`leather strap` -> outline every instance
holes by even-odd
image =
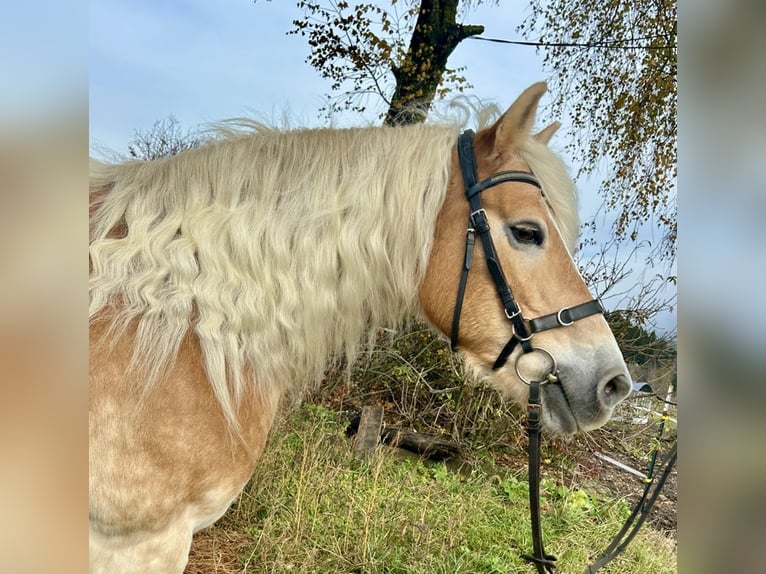
[[[563,308],[558,312],[536,318],[529,321],[531,333],[535,333],[554,328],[568,326],[577,321],[591,315],[605,313],[605,309],[599,299],[595,299],[569,308]]]
[[[469,214],[469,223],[467,231],[463,268],[461,274],[452,321],[450,342],[452,351],[457,350],[459,326],[468,273],[471,267],[475,242],[475,230],[471,223]],[[466,192],[476,183],[477,171],[475,159],[472,148],[473,136],[472,130],[467,130],[460,135],[457,143],[458,157]]]
[[[528,463],[529,475],[528,480],[533,549],[533,554],[522,554],[521,557],[534,564],[539,574],[552,573],[555,567],[556,557],[545,552],[543,543],[540,519],[539,493],[540,481],[540,448],[541,416],[540,381],[531,381],[529,387],[529,395],[527,409],[527,431],[529,439],[528,452]]]
[[[533,185],[542,191],[541,185],[535,176],[528,172],[512,170],[498,172],[481,182],[473,184],[470,188],[466,188],[466,196],[469,200],[475,195],[490,187],[506,182],[512,181],[526,183]]]
[[[472,265],[474,245],[475,245],[475,230],[469,228],[467,232],[463,267],[461,273],[455,307],[453,313],[450,342],[453,353],[457,350],[457,340],[459,329],[459,323],[461,315],[467,280],[468,273]]]
[[[642,496],[623,526],[601,556],[593,563],[585,568],[583,574],[593,574],[623,552],[638,532],[649,514],[666,482],[677,459],[677,441],[667,456],[663,473],[649,496],[650,488],[645,488]]]
[[[463,178],[466,197],[469,202],[469,217],[463,268],[461,274],[453,317],[451,333],[451,346],[454,351],[457,346],[460,319],[468,272],[471,266],[473,250],[475,246],[475,234],[479,235],[482,245],[488,270],[492,278],[508,319],[512,321],[514,330],[511,339],[521,343],[525,352],[531,352],[532,348],[527,327],[521,315],[521,310],[517,303],[507,282],[491,237],[488,219],[481,202],[481,191],[504,182],[515,181],[532,184],[541,189],[541,185],[532,173],[511,170],[499,172],[477,183],[477,169],[473,146],[474,131],[468,129],[460,135],[457,145],[458,155]],[[497,368],[501,367],[508,358],[505,357]]]
[[[503,366],[507,361],[514,349],[519,340],[515,337],[511,337],[503,348],[493,364],[492,370],[497,370]]]

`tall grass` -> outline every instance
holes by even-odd
[[[442,464],[429,464],[417,459],[403,459],[383,447],[364,463],[354,459],[342,424],[333,412],[307,404],[279,423],[248,487],[226,517],[215,527],[222,538],[236,532],[237,572],[280,573],[450,574],[463,573],[530,573],[535,570],[518,556],[531,549],[526,481],[509,470],[491,465],[453,470]],[[579,573],[595,557],[621,525],[629,512],[625,502],[609,500],[545,481],[543,485],[543,527],[547,550],[558,556],[560,573]],[[675,541],[645,528],[624,554],[603,571],[607,574],[662,574],[676,572]]]

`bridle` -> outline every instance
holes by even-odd
[[[605,313],[600,300],[595,299],[570,307],[565,307],[554,313],[530,319],[524,317],[507,281],[495,249],[486,212],[482,206],[481,193],[488,188],[507,182],[519,182],[535,186],[543,193],[542,185],[533,173],[513,170],[498,172],[477,183],[477,167],[473,147],[474,131],[466,130],[460,136],[457,143],[458,156],[465,187],[465,194],[470,206],[463,267],[461,273],[451,328],[451,345],[453,352],[458,346],[459,326],[468,273],[472,266],[474,248],[477,234],[481,240],[487,266],[504,309],[505,316],[512,323],[513,333],[493,364],[492,370],[498,370],[504,366],[517,344],[521,346],[523,353],[541,352],[547,355],[552,364],[549,377],[556,377],[557,369],[555,357],[542,347],[533,347],[532,340],[534,333],[560,327],[570,326],[575,322],[591,315]],[[515,368],[518,376],[526,384],[531,383],[520,372],[517,356]]]
[[[556,359],[550,352],[542,347],[531,345],[534,333],[556,328],[570,326],[576,321],[605,311],[600,301],[595,299],[570,307],[565,307],[554,313],[531,319],[525,319],[507,281],[495,249],[486,212],[482,207],[481,192],[496,185],[507,182],[525,183],[537,187],[545,198],[542,185],[533,173],[513,170],[498,172],[481,181],[477,181],[477,168],[473,147],[474,131],[466,130],[459,137],[457,144],[459,162],[464,181],[465,194],[470,206],[463,268],[461,274],[451,328],[451,349],[457,350],[460,319],[468,274],[472,266],[475,237],[478,233],[483,247],[487,266],[504,309],[505,316],[512,324],[512,335],[495,360],[492,371],[503,367],[518,344],[523,352],[516,357],[515,368],[517,377],[529,387],[527,417],[529,480],[529,494],[533,547],[533,554],[522,554],[523,558],[534,564],[539,574],[554,572],[556,557],[545,552],[542,539],[539,502],[540,434],[542,425],[540,385],[560,383]],[[674,447],[656,491],[647,499],[648,485],[641,500],[623,528],[599,560],[587,568],[584,574],[592,574],[622,551],[635,534],[651,508],[668,475],[676,457]],[[547,355],[551,363],[550,372],[539,381],[526,379],[519,369],[519,359],[526,354],[540,352]]]
[[[554,313],[527,320],[515,298],[507,281],[495,249],[486,212],[482,206],[481,193],[488,188],[507,182],[520,182],[537,187],[544,196],[542,185],[533,173],[513,170],[498,172],[481,181],[477,181],[477,167],[473,147],[474,131],[466,130],[459,137],[457,144],[459,162],[464,181],[465,195],[470,207],[467,229],[464,263],[461,273],[451,328],[451,345],[453,352],[457,347],[461,314],[468,274],[472,266],[476,234],[481,240],[487,266],[504,309],[505,316],[512,324],[512,335],[495,360],[492,369],[497,370],[504,366],[518,343],[523,351],[516,357],[515,370],[520,380],[529,386],[527,429],[529,437],[529,484],[531,521],[533,540],[533,553],[521,555],[527,560],[534,563],[539,573],[552,572],[556,558],[544,552],[540,522],[539,499],[539,477],[541,414],[540,386],[545,383],[558,383],[558,369],[554,355],[542,347],[532,345],[532,338],[535,333],[555,328],[570,326],[575,322],[591,315],[605,313],[600,300],[595,299],[570,307],[565,307]],[[540,381],[526,379],[520,371],[519,360],[523,355],[541,351],[551,361],[550,372]]]

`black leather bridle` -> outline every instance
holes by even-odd
[[[516,373],[520,380],[529,386],[527,413],[529,484],[529,494],[533,550],[532,554],[522,554],[523,558],[534,564],[539,574],[552,573],[557,558],[544,552],[540,522],[539,492],[540,480],[540,435],[542,424],[541,385],[547,383],[559,383],[556,360],[548,350],[531,344],[534,333],[571,325],[576,321],[595,314],[604,314],[604,308],[599,300],[595,299],[533,319],[524,318],[520,307],[514,298],[499,261],[491,236],[487,215],[481,204],[481,191],[505,182],[518,182],[533,185],[544,195],[542,186],[534,174],[522,171],[500,171],[477,183],[477,171],[473,145],[474,131],[468,130],[460,135],[457,143],[459,160],[465,184],[465,194],[470,206],[465,253],[451,328],[451,346],[453,351],[457,349],[460,319],[468,273],[472,266],[475,237],[477,233],[483,246],[487,266],[503,306],[506,318],[512,322],[513,333],[493,364],[493,371],[504,366],[517,344],[521,346],[522,352],[516,360]],[[643,496],[621,530],[598,560],[586,568],[584,574],[593,574],[623,551],[632,539],[650,511],[676,460],[675,444],[665,463],[665,470],[650,496],[648,482]],[[538,380],[527,380],[519,370],[519,357],[532,352],[543,352],[551,361],[550,373]],[[647,475],[651,482],[653,462]]]
[[[458,288],[451,329],[451,346],[454,352],[458,344],[459,326],[468,273],[472,265],[476,234],[481,240],[487,266],[503,306],[506,318],[512,322],[513,333],[493,364],[493,371],[504,366],[517,344],[521,346],[523,353],[530,353],[539,350],[547,354],[552,361],[552,375],[556,374],[555,358],[547,350],[532,346],[531,340],[534,333],[571,325],[576,321],[595,314],[604,314],[604,308],[599,300],[595,299],[570,307],[565,307],[554,313],[528,320],[523,317],[521,309],[514,297],[507,281],[495,249],[486,212],[482,207],[481,193],[488,188],[507,182],[520,182],[535,186],[543,193],[542,185],[533,173],[521,171],[500,171],[477,183],[477,169],[473,146],[474,131],[468,129],[460,135],[457,143],[458,155],[465,186],[465,194],[470,206],[464,261]],[[520,375],[521,380],[528,384],[527,380]]]
[[[542,422],[540,388],[541,384],[558,382],[556,358],[542,347],[533,347],[532,340],[534,333],[571,325],[576,321],[595,314],[604,314],[604,308],[599,300],[595,299],[546,315],[529,320],[525,319],[506,279],[491,237],[489,222],[481,201],[481,192],[496,185],[507,182],[519,182],[535,186],[543,193],[542,185],[533,173],[521,171],[500,171],[481,181],[477,181],[477,169],[473,146],[474,131],[468,129],[460,135],[457,145],[459,161],[464,180],[465,194],[470,207],[463,268],[461,272],[451,329],[451,346],[454,352],[458,344],[459,326],[468,273],[472,266],[475,237],[478,233],[482,244],[488,269],[504,309],[505,316],[512,324],[513,333],[493,364],[493,371],[504,366],[517,344],[521,346],[522,352],[517,358],[515,367],[517,376],[530,387],[527,419],[529,470],[530,509],[533,541],[533,553],[521,555],[527,560],[534,563],[539,573],[552,572],[556,558],[544,551],[540,523],[539,498],[540,431]],[[550,373],[540,381],[525,379],[519,368],[519,358],[525,354],[538,351],[546,354],[551,362]]]

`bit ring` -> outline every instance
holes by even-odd
[[[542,378],[541,384],[551,382],[556,379],[556,373],[558,372],[556,359],[555,358],[550,351],[542,347],[534,347],[530,353],[521,353],[516,359],[514,367],[516,375],[524,384],[528,385],[532,382],[522,375],[519,364],[522,357],[533,352],[541,352],[549,357],[551,364],[551,369],[549,373]]]

